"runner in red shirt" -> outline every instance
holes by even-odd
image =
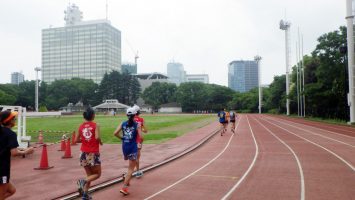
[[[136,110],[136,114],[134,118],[134,121],[138,123],[138,127],[143,133],[147,133],[148,131],[144,123],[144,119],[140,117],[139,118],[140,112],[140,107],[136,105],[135,105],[132,107]],[[136,177],[139,178],[143,176],[143,172],[141,171],[140,170],[139,162],[141,154],[142,145],[143,141],[143,137],[140,137],[138,134],[137,138],[138,154],[137,162],[136,166],[137,170],[136,173]]]
[[[88,108],[83,114],[85,122],[81,124],[75,138],[77,141],[80,136],[82,144],[81,143],[80,165],[84,168],[87,175],[85,179],[79,179],[77,182],[79,192],[82,196],[82,200],[90,199],[88,192],[91,182],[97,179],[101,176],[101,162],[100,157],[99,144],[103,145],[100,138],[100,129],[99,124],[94,122],[95,114],[93,108]]]

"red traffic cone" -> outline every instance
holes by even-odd
[[[61,158],[65,159],[68,158],[72,158],[71,152],[70,139],[71,138],[68,138],[66,147],[64,156]]]
[[[61,148],[57,151],[65,151],[66,149],[65,139],[62,139],[61,142]]]
[[[33,169],[37,170],[45,170],[55,167],[53,166],[49,166],[48,163],[47,148],[45,143],[42,147],[42,154],[40,164],[40,166],[36,168]]]
[[[72,140],[71,145],[76,145],[75,135],[75,131],[73,131],[72,136]]]
[[[37,144],[43,144],[43,132],[41,129],[39,132],[38,140]]]

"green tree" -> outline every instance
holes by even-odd
[[[313,59],[305,66],[308,67],[315,67],[312,69],[306,69],[307,78],[310,77],[314,78],[307,81],[308,85],[305,86],[306,98],[306,105],[312,115],[320,117],[335,118],[348,120],[347,95],[348,76],[346,70],[346,61],[341,53],[340,54],[339,48],[346,43],[346,27],[340,27],[338,30],[325,34],[318,38],[318,44],[312,54]],[[316,77],[311,77],[314,73]]]
[[[171,83],[153,82],[151,86],[147,87],[144,91],[142,95],[143,100],[148,104],[152,106],[153,106],[154,109],[158,109],[160,105],[173,102],[176,102],[176,95],[177,87],[175,84]]]
[[[140,85],[137,78],[135,76],[128,74],[122,74],[117,71],[112,71],[111,73],[107,74],[105,74],[98,88],[98,95],[101,100],[110,99],[116,99],[123,104],[132,105],[136,102],[140,94]]]
[[[177,102],[181,104],[183,111],[187,112],[191,112],[195,110],[206,110],[209,106],[206,100],[207,99],[208,99],[207,93],[206,84],[197,82],[189,82],[187,83],[183,83],[179,86],[176,94],[177,98]]]

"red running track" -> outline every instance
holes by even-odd
[[[264,199],[268,200],[289,199],[355,199],[355,137],[351,136],[350,129],[345,126],[343,132],[340,126],[326,125],[319,123],[306,122],[302,120],[266,115],[240,115],[235,135],[229,131],[223,136],[217,135],[197,150],[175,161],[146,173],[142,179],[132,179],[129,196],[123,196],[118,192],[123,183],[121,183],[92,194],[94,199],[203,199]]]

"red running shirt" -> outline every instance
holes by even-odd
[[[99,152],[99,142],[95,137],[96,123],[94,122],[85,122],[79,126],[79,134],[81,138],[82,143],[81,147],[81,151],[84,152],[91,153],[95,153]]]
[[[138,125],[138,129],[141,130],[142,130],[142,126],[144,126],[144,119],[136,115],[134,118],[134,120]],[[138,133],[137,136],[136,142],[139,143],[143,143],[143,140],[139,135]]]

